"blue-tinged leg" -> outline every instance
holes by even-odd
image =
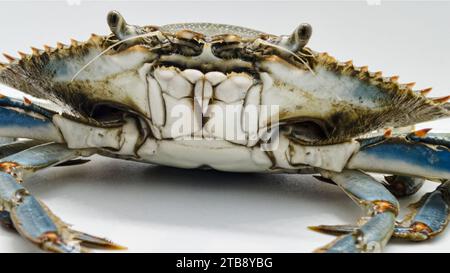
[[[11,143],[3,144],[0,145],[0,159],[9,156],[27,149],[36,146],[40,145],[45,143],[46,142],[35,140],[19,140],[21,141],[16,141]]]
[[[39,106],[26,99],[20,100],[4,96],[0,94],[0,137],[3,139],[10,140],[16,138],[25,138],[48,141],[63,142],[62,136],[57,128],[52,124],[52,117],[57,113]]]
[[[450,142],[447,138],[429,137],[418,137],[412,134],[406,136],[384,137],[378,137],[369,139],[359,140],[361,144],[359,151],[352,156],[346,166],[347,169],[355,169],[379,173],[418,177],[438,181],[445,179],[450,179]]]
[[[414,241],[422,241],[430,239],[440,234],[447,227],[450,214],[450,181],[445,181],[434,191],[423,196],[418,203],[410,205],[412,212],[406,216],[404,220],[395,226],[393,237]],[[335,235],[352,234],[358,230],[358,226],[352,225],[338,225],[336,226],[321,226],[314,228],[319,232]]]
[[[426,179],[415,177],[402,176],[396,175],[391,176],[386,176],[385,179],[387,183],[386,187],[394,196],[399,197],[404,197],[409,196],[415,194],[423,185]]]
[[[7,144],[15,141],[15,138],[5,137],[0,137],[0,145],[5,144]]]
[[[81,252],[87,249],[80,246],[86,244],[114,248],[119,247],[107,240],[73,230],[52,213],[43,203],[35,198],[20,182],[23,177],[27,178],[31,174],[37,170],[52,166],[62,162],[82,156],[88,156],[92,154],[92,151],[84,151],[67,149],[65,145],[53,143],[48,144],[43,144],[6,156],[0,160],[0,217],[2,222],[12,224],[15,230],[25,238],[34,243],[44,250],[56,252]]]
[[[16,137],[33,139],[46,141],[63,142],[63,139],[57,127],[47,118],[37,113],[20,111],[20,109],[8,108],[0,107],[0,136],[5,137],[16,138]]]
[[[432,238],[442,232],[448,224],[450,209],[450,179],[442,183],[436,190],[423,196],[420,201],[410,206],[412,213],[408,215],[402,223],[395,230],[394,236],[414,241],[423,241]]]
[[[43,142],[42,141],[30,140],[23,140],[21,141],[17,141],[12,143],[2,144],[0,146],[0,159],[5,157],[19,152],[38,145],[43,144]],[[4,226],[5,226],[9,228],[13,228],[13,225],[10,216],[9,212],[5,211],[0,211],[0,223]]]
[[[51,119],[54,114],[57,114],[54,111],[44,108],[32,103],[32,102],[27,99],[21,100],[2,95],[0,93],[0,106],[3,107],[18,109],[21,109],[26,112],[29,112],[38,114],[48,119]]]
[[[376,252],[381,251],[391,237],[393,233],[395,225],[395,219],[399,209],[399,205],[397,199],[380,183],[370,176],[359,171],[345,170],[341,173],[329,172],[322,172],[323,176],[330,179],[346,192],[356,203],[362,207],[367,216],[361,219],[358,228],[352,229],[351,233],[339,237],[331,243],[317,250],[317,252]],[[318,226],[310,228],[316,231],[329,233],[330,230],[336,229],[336,234],[342,226]]]

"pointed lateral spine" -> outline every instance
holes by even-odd
[[[396,83],[398,82],[399,76],[397,75],[392,76],[390,77],[390,81]]]
[[[382,78],[382,72],[381,71],[378,71],[374,72],[374,78],[379,79],[377,78]]]
[[[79,42],[76,40],[72,38],[73,39],[70,39],[71,46],[74,47],[78,47],[79,46]]]
[[[441,104],[448,102],[450,99],[450,95],[448,96],[446,96],[438,98],[434,98],[433,101],[434,103]]]
[[[9,61],[7,62],[13,63],[11,62],[17,61],[15,60],[17,59],[12,56],[5,53],[3,53],[3,56]]]
[[[88,43],[95,44],[93,45],[98,45],[100,44],[102,40],[102,36],[98,35],[94,33],[93,32],[88,40]]]
[[[34,56],[40,56],[42,51],[40,49],[33,47],[31,47],[33,57]]]
[[[342,68],[341,69],[341,73],[350,75],[354,72],[356,72],[354,65],[352,60],[351,60],[340,63],[339,62],[338,67]]]
[[[45,52],[49,54],[50,53],[55,49],[47,45],[42,46],[44,47]]]
[[[59,49],[63,49],[67,46],[66,45],[60,42],[57,42],[56,46],[58,50]]]
[[[400,84],[401,88],[404,89],[412,89],[415,85],[417,83],[413,82],[408,83]]]
[[[427,89],[423,89],[417,92],[421,93],[420,94],[420,95],[425,96],[427,96],[432,90],[432,88],[425,88]]]
[[[29,55],[21,51],[18,51],[19,56],[23,59],[26,59]]]
[[[359,68],[360,72],[365,72],[363,73],[368,72],[368,66],[362,66]]]

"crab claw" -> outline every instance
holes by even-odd
[[[73,230],[70,231],[73,233],[75,239],[80,241],[82,245],[94,247],[92,248],[102,248],[114,250],[125,250],[128,248],[127,247],[119,245],[105,238],[103,238],[95,236],[81,232]]]
[[[23,236],[40,247],[43,250],[60,253],[76,253],[89,252],[89,248],[103,248],[121,250],[125,248],[108,240],[73,230],[52,213],[47,207],[30,194],[13,180],[6,177],[2,180],[10,182],[12,187],[14,187],[12,183],[16,183],[15,201],[15,205],[10,212],[11,221],[15,229]]]
[[[422,130],[415,133],[404,136],[399,136],[388,138],[376,138],[360,140],[361,146],[360,150],[354,154],[347,164],[346,168],[351,169],[363,170],[367,172],[386,173],[397,175],[419,177],[433,180],[450,179],[450,141],[445,138],[433,137],[435,136],[425,137],[427,130]]]

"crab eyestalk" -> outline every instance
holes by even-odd
[[[306,23],[301,23],[290,36],[286,36],[282,37],[280,43],[278,44],[289,50],[293,52],[295,52],[306,46],[308,42],[312,35],[312,26]]]
[[[112,33],[120,40],[125,40],[132,37],[140,34],[139,27],[137,26],[127,24],[126,20],[124,18],[119,12],[115,11],[110,11],[107,16],[107,22],[109,26]]]

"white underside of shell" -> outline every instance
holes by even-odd
[[[149,101],[153,131],[157,139],[171,139],[190,138],[223,140],[246,146],[254,146],[258,140],[258,121],[260,114],[260,98],[261,86],[249,75],[245,73],[234,73],[226,74],[215,71],[204,74],[198,70],[190,69],[182,71],[174,67],[159,67],[154,70],[153,76],[149,75],[147,79],[148,83]]]
[[[359,147],[356,142],[325,146],[302,146],[291,142],[284,135],[274,136],[276,143],[269,152],[261,147],[261,140],[268,128],[278,122],[279,106],[284,106],[283,110],[302,105],[305,113],[317,110],[315,105],[307,102],[307,96],[299,96],[294,92],[278,87],[271,73],[260,73],[260,80],[256,80],[250,74],[233,72],[228,74],[216,71],[206,73],[193,69],[181,70],[175,67],[152,67],[152,64],[145,64],[132,75],[125,74],[111,79],[123,92],[149,119],[152,134],[136,152],[139,132],[134,120],[130,120],[121,128],[98,128],[75,123],[60,116],[54,117],[54,122],[59,128],[65,140],[70,148],[81,148],[102,147],[121,155],[135,157],[140,160],[165,165],[184,168],[196,168],[205,167],[225,171],[250,172],[264,172],[274,170],[293,170],[308,166],[316,167],[334,171],[341,171],[351,156]],[[303,74],[295,75],[287,73],[291,77],[282,81],[290,84]],[[268,70],[284,69],[275,64],[266,64]],[[120,96],[121,92],[117,91],[114,96]],[[308,84],[308,80],[304,79],[304,84]]]

